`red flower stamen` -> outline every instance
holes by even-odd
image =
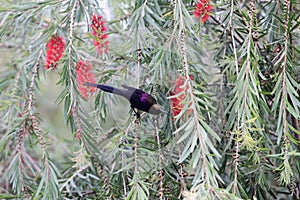
[[[92,27],[92,34],[94,37],[93,43],[96,48],[97,46],[97,49],[100,55],[104,52],[107,52],[108,50],[108,36],[106,33],[108,29],[107,28],[105,24],[106,23],[102,16],[98,15],[100,16],[93,15],[92,20],[91,29]]]
[[[76,79],[78,83],[78,88],[82,96],[82,97],[87,98],[97,91],[97,89],[93,87],[89,87],[84,85],[85,82],[96,83],[96,80],[94,75],[91,70],[92,70],[92,67],[89,62],[79,61],[76,66],[75,72],[76,74]]]
[[[174,117],[178,115],[182,110],[183,109],[185,104],[184,101],[186,97],[186,92],[187,88],[182,86],[184,85],[186,79],[184,77],[180,76],[176,79],[176,82],[174,88],[170,94],[173,96],[178,95],[178,96],[171,98],[172,113]],[[190,75],[190,78],[193,79],[193,77],[194,76]]]
[[[66,45],[63,37],[55,35],[53,36],[52,36],[47,45],[46,56],[46,62],[45,69],[53,69],[53,70],[57,68],[58,63],[62,56],[65,49],[65,45]]]
[[[200,2],[196,3],[194,12],[194,16],[198,19],[200,19],[202,22],[203,23],[208,20],[211,15],[212,9],[213,11],[213,6],[210,4],[208,0],[200,0]]]

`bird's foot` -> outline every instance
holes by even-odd
[[[134,116],[136,116],[137,119],[140,119],[141,116],[139,112],[137,112],[139,111],[134,109],[136,108],[131,107],[134,113],[135,113]]]
[[[135,115],[137,119],[140,119],[141,115],[139,114],[141,113],[135,112],[134,117]]]

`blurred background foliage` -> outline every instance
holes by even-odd
[[[10,1],[0,0],[0,170],[0,199],[183,199],[187,200],[202,199],[300,199],[300,157],[300,113],[299,16],[300,3],[295,0],[279,0],[275,1],[257,0],[184,1],[178,0],[117,0],[104,3],[96,0],[29,1]],[[140,88],[153,95],[168,113],[154,116],[144,112],[138,120],[126,100],[100,91],[85,96],[78,79],[79,75],[89,80],[94,77],[100,83],[118,87],[124,84]],[[91,72],[78,70],[80,60],[92,67]],[[47,45],[55,36],[64,41],[57,47]],[[100,24],[101,28],[94,31],[95,24]]]

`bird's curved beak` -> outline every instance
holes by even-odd
[[[161,109],[160,111],[163,113],[168,114],[168,112],[166,111]]]

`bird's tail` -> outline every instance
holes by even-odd
[[[84,85],[86,86],[98,88],[106,92],[112,93],[123,96],[125,95],[122,93],[124,93],[123,90],[118,89],[107,85],[99,84],[92,83],[88,82],[85,82]]]
[[[94,87],[98,88],[106,92],[112,93],[116,93],[113,91],[116,89],[113,87],[101,84],[98,84],[86,82],[84,84],[85,86]]]

